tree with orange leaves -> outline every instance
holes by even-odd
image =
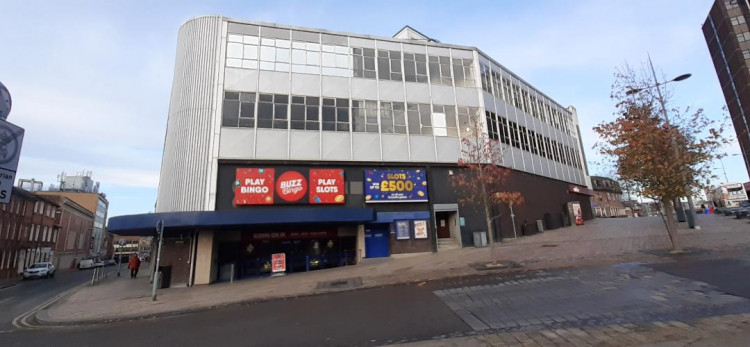
[[[694,195],[707,186],[714,177],[711,172],[712,160],[723,155],[718,150],[729,142],[723,137],[724,126],[706,116],[702,109],[695,110],[674,108],[670,110],[669,124],[662,115],[661,103],[665,104],[670,95],[662,96],[654,91],[654,86],[661,87],[644,71],[637,73],[628,66],[616,72],[611,97],[616,103],[617,110],[615,119],[598,125],[593,129],[601,138],[595,146],[599,152],[609,158],[621,179],[631,181],[642,188],[642,195],[663,204],[666,217],[662,215],[674,252],[681,252],[682,248],[678,238],[672,202],[682,196]],[[636,89],[641,91],[635,95],[632,91]]]
[[[518,192],[505,191],[504,183],[510,173],[510,169],[502,166],[502,144],[498,141],[489,138],[481,118],[477,116],[470,119],[469,130],[461,142],[462,148],[458,164],[459,168],[458,173],[452,176],[452,184],[459,198],[458,202],[463,206],[468,206],[484,212],[493,263],[497,262],[492,224],[493,220],[500,217],[502,213],[493,217],[494,206],[507,206],[524,204],[523,196]]]

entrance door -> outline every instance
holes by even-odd
[[[365,232],[365,258],[389,257],[389,232],[387,226],[383,225],[371,225],[366,227]]]
[[[436,212],[437,234],[439,238],[451,238],[450,227],[450,217],[452,212]]]

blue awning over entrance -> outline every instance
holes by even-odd
[[[269,209],[249,209],[221,211],[172,212],[129,215],[109,218],[108,231],[117,235],[130,236],[150,236],[154,234],[156,225],[159,220],[164,220],[165,229],[200,229],[233,227],[251,225],[264,225],[326,223],[363,223],[375,220],[375,211],[371,208],[304,208]]]
[[[430,219],[430,215],[429,211],[411,211],[407,212],[378,212],[375,220],[369,223],[391,223],[396,220],[420,220],[424,219],[426,220]]]

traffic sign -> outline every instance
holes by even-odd
[[[9,92],[5,86],[0,82],[0,120],[8,119],[7,118],[12,106],[12,101],[11,96]]]
[[[4,120],[0,120],[0,203],[9,203],[14,183],[24,135],[24,129],[17,126]]]

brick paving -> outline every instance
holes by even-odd
[[[595,327],[560,329],[548,329],[525,333],[511,332],[490,333],[474,336],[459,337],[448,339],[422,341],[398,345],[408,347],[419,347],[424,346],[437,347],[460,346],[664,346],[746,346],[750,338],[750,314],[737,314],[683,321],[659,321],[650,323],[600,326]]]
[[[486,271],[479,271],[469,265],[490,260],[490,248],[463,248],[401,258],[365,260],[359,265],[298,274],[268,279],[247,280],[188,288],[173,288],[160,290],[158,302],[150,300],[150,286],[144,275],[135,281],[125,277],[107,281],[96,286],[83,288],[40,314],[39,318],[48,323],[65,323],[122,319],[213,307],[239,302],[305,295],[327,292],[332,289],[317,289],[322,282],[356,279],[361,283],[360,288],[432,280],[444,278],[509,271],[505,269]],[[657,217],[624,219],[599,219],[587,222],[584,226],[563,228],[495,245],[502,263],[517,262],[526,270],[634,261],[657,262],[666,260],[662,257],[644,252],[669,248],[669,240],[661,219]],[[697,215],[702,230],[690,230],[683,225],[678,232],[684,247],[726,251],[740,250],[750,247],[750,224],[745,220],[735,220],[728,217],[712,215]],[[540,322],[546,319],[573,320],[574,316],[532,317]],[[353,286],[334,290],[351,290]]]
[[[513,332],[513,334],[545,329],[554,330],[557,334],[567,338],[570,332],[565,330],[580,326],[611,326],[616,332],[623,333],[628,331],[626,323],[644,324],[654,321],[665,321],[750,312],[750,299],[725,294],[704,283],[678,277],[635,264],[621,264],[605,267],[597,271],[572,269],[539,272],[524,275],[491,284],[453,288],[435,291],[436,295],[475,331]]]

